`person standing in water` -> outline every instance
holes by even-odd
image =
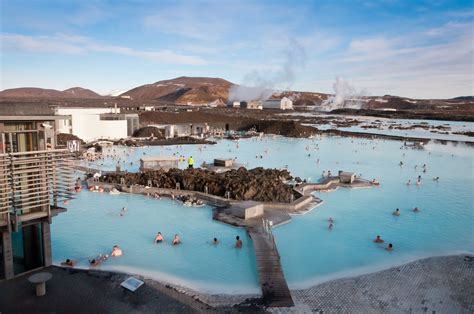
[[[175,234],[175,236],[172,242],[172,245],[176,245],[181,244],[181,241],[178,235],[179,234]]]
[[[188,167],[189,169],[193,169],[194,161],[192,156],[191,155],[188,159]]]
[[[160,243],[164,241],[163,237],[161,233],[162,232],[158,232],[155,238],[155,243]]]
[[[241,241],[239,236],[236,236],[236,240],[235,247],[238,248],[242,248],[243,243],[241,242],[243,241]]]

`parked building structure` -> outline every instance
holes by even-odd
[[[138,114],[121,114],[119,108],[69,108],[56,108],[54,112],[58,115],[66,115],[70,116],[70,122],[60,120],[58,132],[62,133],[73,134],[85,141],[88,142],[100,139],[116,139],[125,138],[132,135],[135,130],[138,129],[139,120],[138,119]]]
[[[354,182],[355,178],[355,173],[351,172],[339,171],[338,176],[339,174],[339,179],[341,183],[350,184],[351,184]]]
[[[280,99],[269,99],[262,102],[262,105],[263,109],[274,109],[289,110],[293,110],[293,103],[289,98],[285,97],[284,97]]]
[[[27,271],[52,264],[50,225],[54,216],[66,210],[59,206],[65,201],[72,198],[72,190],[74,182],[73,161],[71,153],[67,149],[61,150],[55,149],[56,139],[55,126],[59,120],[68,118],[63,116],[0,116],[0,137],[1,141],[0,162],[0,279],[8,279]]]
[[[191,136],[201,136],[210,132],[210,126],[206,123],[192,123],[194,124],[186,123],[179,124],[157,124],[147,125],[150,127],[155,127],[161,130],[167,140],[169,138]]]
[[[105,113],[100,115],[100,119],[103,121],[121,121],[126,120],[127,128],[127,137],[131,137],[133,135],[135,131],[139,129],[139,115],[135,113],[126,113],[128,114],[120,113]]]
[[[254,100],[252,101],[245,102],[245,106],[244,108],[248,109],[263,110],[262,101]]]
[[[172,156],[145,156],[147,157],[142,157],[140,160],[140,171],[157,170],[161,169],[168,170],[172,168],[178,168],[178,160],[176,157]]]

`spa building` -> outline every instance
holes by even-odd
[[[53,221],[53,217],[66,210],[62,205],[72,198],[73,176],[72,154],[67,149],[56,149],[56,124],[66,116],[0,116],[0,279],[8,279],[28,271],[51,265],[52,259],[50,226]]]

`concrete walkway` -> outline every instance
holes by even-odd
[[[427,258],[379,272],[326,282],[305,290],[293,290],[292,292],[296,307],[284,309],[275,312],[294,313],[310,312],[321,313],[474,313],[474,256],[459,255]]]
[[[263,297],[263,303],[270,307],[289,307],[294,305],[282,268],[278,251],[273,241],[266,235],[261,226],[254,226],[247,229],[253,242],[258,271],[259,279]]]
[[[53,277],[46,285],[46,295],[41,297],[35,296],[35,286],[26,280],[32,273],[26,274],[10,280],[0,282],[0,313],[7,313],[130,313],[134,312],[147,313],[191,313],[214,312],[214,309],[183,294],[152,281],[148,281],[134,293],[120,287],[120,283],[128,277],[127,275],[96,271],[89,272],[80,270],[66,269],[55,267],[49,267],[40,271],[46,271],[52,273]]]

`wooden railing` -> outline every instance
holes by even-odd
[[[0,154],[0,213],[7,211],[15,216],[36,211],[46,211],[50,216],[50,204],[57,206],[59,202],[73,198],[74,179],[73,156],[68,150],[46,150],[44,151],[36,151],[4,154]]]

